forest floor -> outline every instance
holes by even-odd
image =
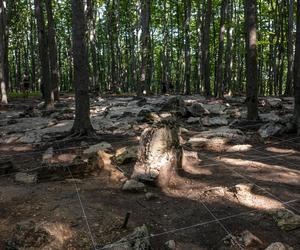
[[[64,96],[53,111],[38,110],[39,99],[15,99],[8,105],[0,107],[0,249],[98,249],[129,234],[136,228],[145,224],[150,234],[149,238],[153,249],[266,249],[272,242],[281,242],[295,249],[300,249],[300,139],[293,131],[290,125],[293,107],[292,98],[261,98],[260,103],[260,123],[245,122],[244,98],[228,98],[224,100],[207,101],[201,96],[184,96],[184,104],[174,97],[162,96],[140,99],[129,97],[113,97],[93,98],[91,108],[92,122],[100,138],[62,140],[59,136],[70,130],[74,113],[74,100],[72,96]],[[121,189],[125,179],[118,176],[130,177],[135,161],[134,150],[139,143],[139,137],[142,131],[151,125],[152,121],[174,114],[181,128],[181,143],[183,150],[182,166],[170,187],[163,189],[147,184],[142,192],[127,192]],[[120,172],[115,179],[112,172],[102,170],[82,173],[71,170],[74,166],[91,164],[91,157],[85,150],[99,142],[119,163],[114,171]],[[121,228],[127,213],[131,214],[126,228]],[[54,171],[59,167],[64,170],[61,176]],[[129,150],[119,153],[120,149],[125,147]],[[50,240],[46,237],[47,231],[51,236]]]

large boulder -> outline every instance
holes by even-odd
[[[100,249],[117,250],[151,250],[151,247],[149,239],[149,235],[147,227],[144,225],[136,228],[133,233],[129,235],[114,243],[105,246]]]
[[[271,122],[271,123],[266,124],[260,127],[260,129],[258,131],[259,135],[263,138],[266,138],[277,135],[278,134],[284,129],[283,125],[276,123]]]
[[[176,168],[181,167],[181,158],[182,152],[181,148],[179,144],[179,128],[174,119],[165,119],[161,121],[156,123],[152,127],[147,129],[142,133],[140,143],[138,155],[138,160],[135,165],[133,173],[132,178],[145,181],[155,181],[158,185],[162,186],[166,186],[168,184],[171,177],[174,173]]]
[[[188,110],[191,114],[191,115],[195,117],[199,117],[205,114],[209,114],[209,111],[208,110],[204,108],[203,104],[199,103],[193,103],[188,109]]]
[[[227,121],[226,117],[222,116],[217,116],[215,117],[205,117],[201,119],[203,125],[206,126],[224,126],[228,125],[228,119]]]
[[[183,108],[185,108],[185,104],[184,99],[180,96],[175,96],[165,100],[167,101],[163,103],[161,107],[161,111],[177,111]]]
[[[223,104],[219,103],[211,103],[207,104],[204,104],[202,105],[204,109],[208,111],[210,114],[214,114],[219,115],[224,114],[227,107]]]

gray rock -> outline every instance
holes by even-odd
[[[101,142],[97,144],[95,144],[91,146],[87,149],[82,152],[85,154],[91,154],[96,153],[101,150],[107,150],[112,148],[112,145],[109,143],[104,141],[102,142]]]
[[[277,242],[273,243],[266,248],[265,250],[293,250],[293,248],[287,245],[280,242]]]
[[[203,107],[203,104],[199,103],[193,103],[188,109],[188,110],[191,114],[191,115],[195,117],[199,117],[203,115],[204,114],[209,114],[209,111]]]
[[[163,104],[161,108],[161,111],[177,111],[185,107],[185,103],[182,97],[180,96],[175,96],[170,98],[164,103]]]
[[[238,239],[244,246],[249,247],[258,247],[258,246],[263,244],[261,240],[249,231],[248,230],[244,230],[246,231],[243,231]]]
[[[205,117],[201,119],[203,125],[206,126],[224,126],[228,125],[228,121],[225,117],[219,116],[215,116],[217,117]]]
[[[263,125],[258,131],[259,135],[263,138],[267,138],[271,136],[275,136],[275,135],[280,133],[284,128],[281,124],[271,123],[270,123]]]
[[[117,250],[150,250],[151,248],[150,242],[148,236],[149,238],[148,228],[144,225],[141,227],[139,227],[135,229],[133,233],[112,244],[107,245],[100,249]]]
[[[146,200],[153,200],[158,198],[158,197],[155,193],[149,192],[148,191],[145,195]]]
[[[174,240],[170,240],[166,242],[165,242],[164,246],[165,244],[165,249],[168,250],[172,250],[176,249],[176,244]]]
[[[132,146],[130,147],[126,147],[118,149],[115,156],[115,162],[120,165],[122,164],[126,164],[136,160],[137,158],[138,151],[138,147],[136,146]]]
[[[273,111],[269,112],[271,113],[265,113],[259,114],[259,118],[264,122],[278,122],[280,121],[280,117]]]
[[[143,192],[145,188],[145,185],[142,183],[132,179],[131,180],[127,180],[124,184],[122,188],[123,191],[136,192]]]
[[[218,114],[216,115],[224,114],[224,112],[227,107],[225,105],[218,103],[214,103],[212,104],[203,104],[203,108],[208,111],[209,111],[210,114]]]
[[[32,174],[25,173],[19,172],[15,174],[15,181],[18,182],[26,184],[32,184],[37,182],[37,174],[32,173]]]
[[[189,117],[186,122],[189,124],[193,124],[200,123],[200,118],[198,117]]]
[[[287,231],[296,229],[300,227],[300,215],[298,215],[287,209],[275,209],[269,211],[273,218],[277,223],[278,226],[283,230]]]
[[[149,109],[143,109],[138,113],[137,117],[137,121],[140,122],[152,122],[160,120],[160,117],[156,113]]]

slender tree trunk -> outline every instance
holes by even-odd
[[[296,128],[297,126],[298,136],[300,133],[300,0],[297,0],[297,8],[296,27],[296,46],[295,50],[294,69],[294,86],[295,104],[294,109]]]
[[[289,96],[292,94],[293,76],[293,37],[294,17],[294,0],[287,0],[289,3],[289,10],[288,23],[287,42],[287,51],[288,63],[287,80],[286,84],[285,95]]]
[[[72,30],[73,50],[74,72],[75,98],[75,102],[76,106],[75,111],[75,120],[72,129],[73,133],[81,135],[85,135],[93,133],[93,128],[91,124],[90,117],[89,87],[89,82],[88,57],[86,43],[86,25],[84,11],[83,0],[72,0]]]
[[[53,18],[52,1],[53,0],[45,0],[46,9],[47,13],[48,29],[49,52],[50,65],[51,75],[51,80],[52,88],[54,95],[54,99],[55,101],[59,101],[59,77],[58,58],[57,47],[55,30],[55,26]]]
[[[140,82],[138,87],[137,85],[137,95],[140,96],[142,95],[143,91],[146,91],[146,94],[149,94],[150,90],[150,85],[149,78],[150,80],[149,71],[149,67],[151,67],[151,59],[150,52],[151,54],[150,33],[150,29],[151,7],[151,1],[149,0],[141,0],[141,54],[141,59],[140,78]]]
[[[185,87],[185,94],[188,95],[191,93],[190,78],[191,72],[190,45],[190,29],[191,9],[191,0],[185,0],[184,3],[185,19],[184,23],[185,37],[185,73],[184,77]]]
[[[3,0],[0,0],[0,89],[1,99],[1,103],[6,104],[7,104],[8,100],[7,99],[7,94],[6,92],[7,84],[5,81],[5,72],[4,68],[5,54],[5,49],[7,48],[5,45],[4,32],[5,34],[4,19],[4,7]]]
[[[43,11],[43,5],[41,0],[36,0],[34,1],[35,5],[35,13],[37,22],[38,36],[39,46],[39,50],[41,66],[41,87],[44,95],[45,103],[45,108],[52,108],[53,106],[53,101],[54,99],[52,90],[52,86],[50,78],[49,52],[48,46],[47,35],[45,28],[45,23]]]
[[[225,65],[224,84],[224,90],[231,92],[232,90],[232,83],[231,85],[232,77],[232,64],[233,66],[232,57],[232,41],[233,33],[232,20],[233,6],[233,2],[231,2],[229,7],[228,8],[227,18],[228,22],[227,35],[227,43],[226,50]]]
[[[202,79],[204,80],[204,84],[205,94],[208,98],[209,97],[211,96],[210,83],[210,52],[209,54],[210,46],[210,30],[212,11],[212,0],[207,0],[206,10],[205,19],[205,23],[203,36],[203,40],[202,53],[203,59],[202,63],[203,75]]]
[[[246,42],[246,67],[247,97],[246,101],[247,103],[247,116],[248,120],[258,120],[258,84],[257,77],[258,79],[257,58],[257,42],[256,35],[257,31],[256,26],[256,0],[244,0],[245,20],[245,26],[246,34],[245,38]]]
[[[215,96],[220,97],[218,98],[223,97],[223,57],[224,47],[225,27],[225,21],[226,11],[228,3],[228,0],[222,0],[221,6],[220,23],[219,43],[218,56],[217,63],[216,82]]]

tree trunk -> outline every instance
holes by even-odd
[[[168,186],[170,179],[177,169],[181,167],[181,163],[182,151],[179,145],[179,130],[174,120],[167,119],[159,122],[153,125],[152,128],[147,129],[142,133],[140,142],[140,146],[138,154],[138,160],[134,168],[132,178],[144,181],[151,182],[156,182],[160,186]]]
[[[294,69],[294,85],[295,103],[294,109],[296,128],[297,126],[298,136],[300,133],[300,0],[297,0],[297,8],[296,27],[296,46],[295,50]]]
[[[184,77],[185,87],[185,94],[188,95],[191,93],[190,80],[191,69],[190,54],[190,29],[191,9],[191,0],[185,0],[184,3],[184,8],[185,18],[184,22],[185,40],[185,73]]]
[[[93,128],[91,124],[90,117],[89,89],[88,57],[86,45],[86,26],[83,3],[83,0],[72,0],[72,31],[73,51],[74,73],[75,97],[75,102],[76,106],[75,111],[75,120],[72,128],[72,132],[76,134],[83,135],[88,135],[94,133]]]
[[[202,79],[204,80],[204,84],[205,94],[208,98],[209,97],[211,96],[210,83],[210,55],[209,51],[210,47],[210,30],[212,11],[212,0],[207,0],[206,11],[205,19],[205,23],[203,37],[202,55],[203,59],[202,63],[203,75]]]
[[[294,0],[288,0],[289,2],[289,12],[288,23],[287,42],[288,45],[287,48],[288,65],[287,78],[286,87],[285,91],[285,95],[289,96],[292,94],[293,76],[293,37],[294,17]]]
[[[244,0],[245,22],[245,26],[246,34],[245,38],[246,42],[246,78],[247,88],[246,95],[247,109],[247,120],[258,120],[258,84],[257,80],[258,74],[257,64],[256,33],[256,0]]]
[[[228,0],[222,0],[221,7],[220,20],[220,24],[219,43],[218,56],[217,63],[216,82],[215,96],[220,97],[218,98],[223,97],[223,57],[224,47],[225,27],[225,21],[226,11],[228,3]]]
[[[52,1],[53,0],[45,0],[46,9],[47,13],[48,29],[49,52],[50,61],[51,79],[52,88],[54,95],[54,99],[55,101],[59,101],[59,77],[58,58],[57,47],[55,30],[55,26],[53,18]]]
[[[141,54],[141,59],[140,78],[140,82],[138,87],[137,85],[137,95],[140,96],[142,95],[143,91],[146,91],[146,94],[149,94],[150,90],[150,85],[149,78],[150,80],[149,71],[149,67],[151,67],[151,61],[150,63],[151,58],[150,55],[151,51],[150,36],[150,29],[151,7],[151,1],[149,0],[141,0]]]
[[[5,72],[4,68],[5,54],[5,47],[6,49],[4,38],[5,27],[4,26],[4,7],[3,0],[0,0],[0,89],[1,99],[1,103],[6,104],[7,104],[7,95],[6,90],[7,84],[5,81]]]
[[[41,87],[43,94],[45,102],[45,108],[52,108],[53,106],[53,101],[54,99],[52,90],[52,86],[50,78],[49,52],[48,46],[47,35],[45,28],[45,23],[43,11],[43,5],[41,0],[36,0],[34,1],[35,5],[35,12],[37,23],[38,36],[39,46],[39,51],[41,66]]]

